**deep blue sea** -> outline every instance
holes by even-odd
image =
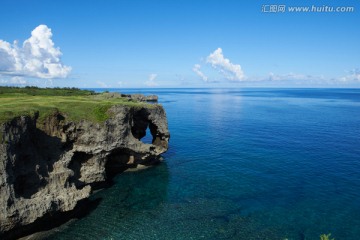
[[[116,177],[114,185],[93,195],[91,199],[100,199],[100,205],[85,217],[59,229],[49,239],[176,239],[230,239],[319,240],[321,234],[329,233],[337,240],[360,240],[360,89],[107,89],[124,93],[157,94],[166,110],[171,134],[169,151],[163,155],[164,161],[159,165],[143,171],[132,173],[124,173]]]

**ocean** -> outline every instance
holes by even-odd
[[[360,89],[106,89],[126,93],[157,94],[166,111],[171,135],[169,150],[163,156],[164,160],[160,165],[138,172],[129,172],[118,175],[113,186],[98,192],[90,198],[99,201],[98,207],[84,217],[58,229],[47,239],[128,239],[230,239],[319,240],[321,234],[329,234],[337,240],[360,240]]]

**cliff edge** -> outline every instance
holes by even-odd
[[[48,220],[52,220],[60,214],[74,210],[80,203],[89,197],[93,189],[104,183],[111,181],[112,176],[129,168],[135,168],[138,164],[149,165],[159,160],[160,154],[165,152],[168,148],[169,134],[166,115],[162,105],[147,104],[140,107],[114,105],[107,110],[109,118],[103,122],[99,123],[86,120],[77,121],[68,121],[66,114],[56,111],[40,121],[38,112],[30,116],[20,116],[1,124],[0,129],[0,189],[0,239],[20,237],[26,229],[32,229]],[[152,136],[152,144],[145,144],[141,140],[145,135],[148,127]]]

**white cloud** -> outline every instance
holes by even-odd
[[[149,77],[149,81],[153,81],[157,78],[157,74],[150,74]]]
[[[349,71],[348,75],[345,76],[340,78],[339,80],[342,82],[352,82],[356,81],[360,82],[360,69],[358,68],[356,69],[352,69],[354,70]]]
[[[356,82],[360,82],[360,69],[354,69],[350,71],[348,71],[348,74],[342,77],[337,77],[327,78],[323,75],[319,75],[301,74],[292,73],[284,74],[275,74],[271,72],[269,73],[268,77],[262,78],[261,81],[268,81],[266,80],[275,81],[293,81],[302,82],[313,83],[322,84],[320,83],[327,84],[352,83]]]
[[[40,25],[31,32],[31,37],[23,42],[22,47],[19,47],[17,41],[12,44],[2,40],[0,40],[0,74],[16,76],[33,77],[49,79],[56,78],[63,78],[67,77],[71,70],[71,67],[62,64],[60,58],[62,54],[59,48],[55,47],[53,42],[51,29],[44,25]]]
[[[264,80],[277,81],[295,80],[319,80],[324,79],[324,76],[315,76],[311,75],[299,74],[293,73],[291,72],[287,74],[275,74],[271,72],[270,71],[268,78]]]
[[[240,65],[231,63],[231,61],[230,60],[225,58],[224,56],[221,48],[218,48],[212,53],[207,57],[206,62],[211,64],[213,68],[218,70],[223,76],[229,80],[236,81],[240,81],[245,79],[245,76],[243,71],[242,70]]]
[[[200,69],[202,67],[198,64],[195,64],[192,70],[204,81],[206,82],[208,81],[208,77],[206,76],[205,75]]]
[[[149,80],[145,82],[145,85],[149,87],[154,87],[160,85],[156,82],[155,81],[156,77],[157,79],[157,74],[152,73],[152,74],[149,75],[148,79]]]
[[[0,84],[17,85],[23,85],[27,84],[27,82],[23,77],[15,76],[16,77],[7,78],[9,79],[4,79],[0,80]]]
[[[221,48],[217,48],[214,52],[210,53],[205,60],[206,64],[211,65],[212,68],[218,71],[224,77],[229,80],[233,81],[262,82],[291,82],[291,84],[331,84],[360,83],[360,67],[347,72],[346,76],[338,77],[326,77],[323,75],[317,75],[297,73],[292,72],[283,74],[279,74],[271,72],[267,75],[255,76],[249,77],[245,75],[240,65],[232,63],[229,59],[225,58],[223,52]],[[207,67],[196,63],[192,69],[194,73],[198,76],[204,81],[210,83],[220,81],[210,81],[213,79],[207,77],[201,70],[202,67]]]

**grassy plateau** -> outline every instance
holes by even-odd
[[[92,91],[73,88],[45,88],[45,89],[33,87],[18,88],[12,87],[0,87],[0,125],[18,116],[25,115],[32,115],[36,112],[39,112],[39,119],[40,121],[56,111],[63,113],[68,121],[79,121],[83,119],[95,122],[102,122],[109,118],[107,111],[112,105],[123,105],[131,107],[139,107],[152,105],[142,102],[131,101],[126,98],[118,97],[107,97],[107,93],[99,94]]]

